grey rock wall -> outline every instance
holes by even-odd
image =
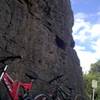
[[[74,20],[73,19],[73,15],[71,7],[70,2],[69,0],[0,0],[0,57],[19,55],[23,56],[22,60],[16,60],[11,63],[9,63],[9,72],[15,80],[15,78],[24,81],[27,79],[24,75],[25,72],[29,72],[31,70],[36,72],[42,79],[49,80],[53,78],[55,76],[59,74],[64,74],[64,77],[59,81],[63,82],[63,87],[65,87],[65,91],[67,87],[71,87],[76,92],[74,93],[79,93],[83,94],[82,71],[80,65],[80,63],[75,50],[74,49],[75,44],[71,32],[72,34],[72,28]],[[39,85],[42,89],[43,85]]]

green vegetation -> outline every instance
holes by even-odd
[[[100,59],[99,61],[95,62],[97,63],[91,64],[91,68],[88,74],[85,74],[84,76],[85,90],[86,95],[90,98],[91,98],[92,94],[92,80],[97,80],[97,84],[98,82],[97,87],[97,88],[95,92],[95,100],[100,100]]]

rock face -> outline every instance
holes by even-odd
[[[78,93],[83,94],[82,73],[79,60],[76,53],[74,49],[73,49],[75,44],[71,32],[72,34],[73,18],[73,14],[71,8],[70,1],[68,0],[0,0],[0,58],[2,57],[20,55],[23,57],[21,60],[16,60],[9,64],[9,71],[13,78],[16,79],[23,80],[23,82],[26,78],[24,75],[25,72],[29,72],[30,70],[36,72],[42,79],[49,80],[56,76],[60,74],[64,74],[64,77],[59,81],[63,82],[63,87],[65,87],[65,91],[67,87],[69,87],[73,89],[75,93]],[[41,88],[41,85],[39,89],[43,88],[43,83]]]

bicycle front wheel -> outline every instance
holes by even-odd
[[[35,100],[52,100],[47,94],[41,93],[39,94],[38,94],[33,97],[34,99]]]

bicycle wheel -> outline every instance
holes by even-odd
[[[47,93],[43,92],[39,92],[39,93],[34,94],[34,92],[32,98],[35,100],[53,100],[51,98]]]

